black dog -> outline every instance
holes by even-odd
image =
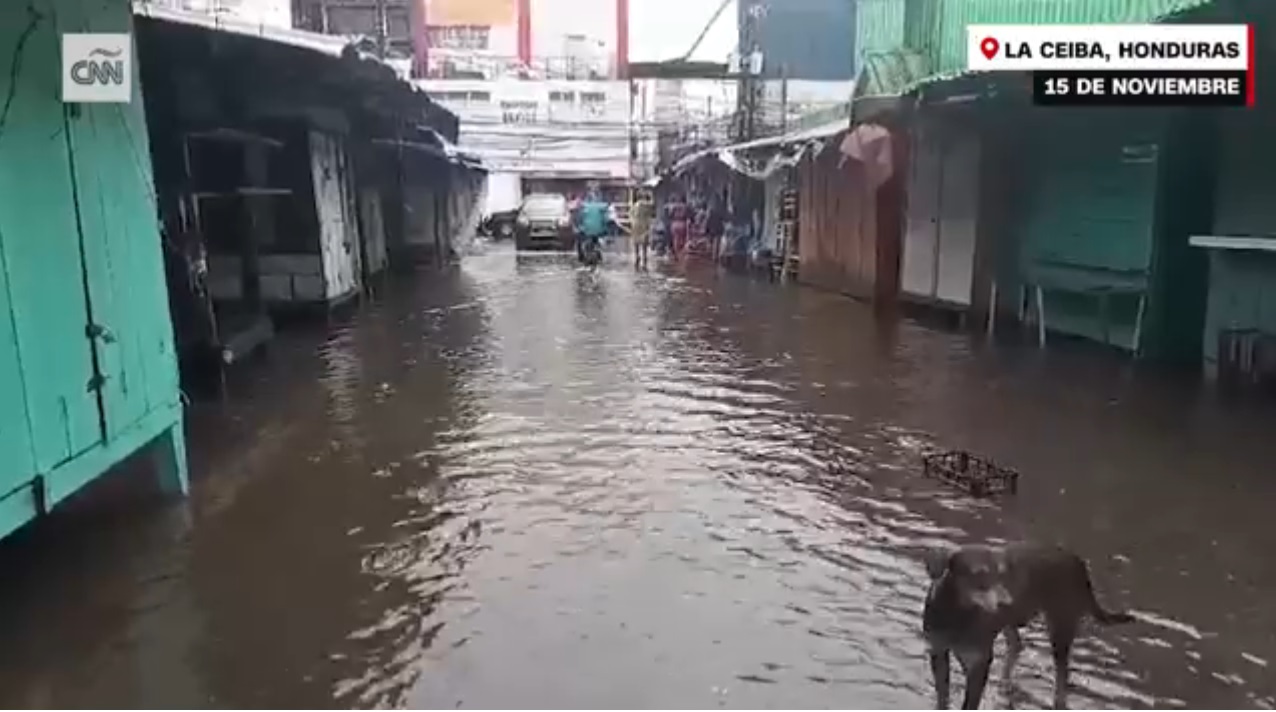
[[[1003,547],[969,546],[937,556],[926,562],[931,581],[923,613],[923,631],[926,637],[939,710],[949,707],[950,652],[956,655],[967,677],[962,709],[978,709],[986,684],[993,655],[993,644],[997,635],[1004,632],[1009,646],[1004,675],[1008,682],[1023,645],[1018,630],[1038,614],[1043,614],[1048,628],[1055,668],[1054,707],[1063,708],[1066,703],[1070,653],[1081,619],[1087,614],[1103,625],[1133,622],[1135,618],[1127,613],[1106,611],[1096,600],[1086,564],[1078,555],[1056,546],[1021,543]]]

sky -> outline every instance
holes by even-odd
[[[719,5],[722,0],[630,0],[630,54],[633,61],[646,61],[676,58],[686,52]],[[733,0],[710,31],[692,59],[725,61],[734,48],[736,36],[736,4]]]

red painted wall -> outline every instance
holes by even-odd
[[[517,17],[518,22],[517,31],[517,42],[519,61],[526,65],[530,65],[532,54],[532,29],[531,0],[518,0]]]
[[[629,0],[616,0],[616,29],[617,33],[616,42],[616,71],[618,79],[628,79],[629,51]]]
[[[411,31],[413,50],[413,76],[423,77],[427,74],[429,53],[428,40],[428,33],[427,0],[411,0],[409,8],[409,20],[411,24]]]

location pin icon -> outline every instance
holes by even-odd
[[[983,39],[980,45],[980,49],[986,59],[991,60],[996,54],[1000,46],[1000,44],[998,40],[992,37],[988,37]]]

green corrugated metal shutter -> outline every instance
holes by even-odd
[[[1094,135],[1064,130],[1039,143],[1037,184],[1034,189],[1027,248],[1034,260],[1115,271],[1146,271],[1150,261],[1158,145],[1150,137],[1135,135]]]
[[[858,0],[856,46],[863,54],[906,46],[922,53],[929,59],[930,71],[938,76],[966,71],[966,26],[972,24],[1094,24],[1155,22],[1182,12],[1211,4],[1214,0]]]
[[[1213,0],[1055,0],[1051,2],[1016,0],[935,0],[941,4],[933,30],[936,34],[932,57],[936,73],[944,74],[967,69],[966,26],[972,24],[1104,24],[1153,22],[1184,11],[1209,4]]]
[[[1030,191],[1022,224],[1021,264],[1027,284],[1041,284],[1051,293],[1046,323],[1053,329],[1099,340],[1104,338],[1097,300],[1083,294],[1107,287],[1122,292],[1146,284],[1151,265],[1155,231],[1160,135],[1154,121],[1142,122],[1071,112],[1042,116],[1032,162]],[[1119,344],[1125,339],[1111,336],[1133,328],[1136,297],[1118,300],[1117,308],[1107,316],[1112,328],[1108,336]]]

